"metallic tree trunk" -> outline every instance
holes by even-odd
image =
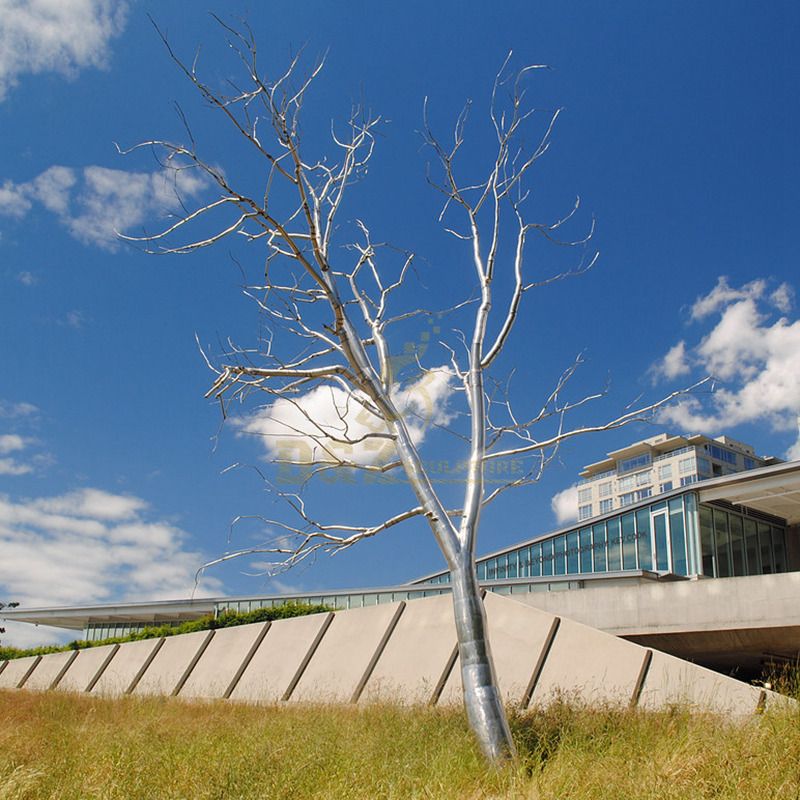
[[[465,706],[470,726],[477,738],[483,754],[490,762],[497,763],[514,757],[516,753],[505,711],[495,680],[495,672],[486,631],[486,621],[481,593],[472,559],[463,558],[464,563],[451,570],[452,592]]]

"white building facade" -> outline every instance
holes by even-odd
[[[580,473],[582,480],[578,487],[578,520],[582,521],[636,504],[648,498],[715,477],[719,477],[780,462],[773,457],[759,457],[752,446],[723,435],[713,439],[702,435],[673,435],[662,433],[608,454],[606,459],[586,466]]]

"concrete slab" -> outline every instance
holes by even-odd
[[[91,690],[92,693],[112,696],[116,696],[126,693],[134,681],[164,640],[156,638],[123,643]]]
[[[333,617],[332,613],[320,613],[305,616],[274,621],[230,695],[231,700],[255,703],[276,703],[280,701],[291,684],[313,645]]]
[[[78,651],[77,657],[69,666],[67,670],[55,688],[64,691],[82,692],[87,691],[100,671],[114,654],[121,648],[115,644],[88,648]]]
[[[499,687],[504,703],[516,706],[520,705],[549,634],[554,620],[553,616],[500,595],[488,592],[484,599],[488,633]],[[439,700],[439,705],[460,704],[463,700],[460,662],[456,660]]]
[[[50,689],[59,677],[76,657],[78,651],[72,650],[45,655],[25,684],[26,689],[37,691],[44,691]]]
[[[400,607],[400,602],[389,603],[337,612],[333,620],[289,699],[295,702],[345,703],[351,701],[366,671],[382,640]]]
[[[205,648],[215,634],[215,631],[199,631],[197,632],[167,637],[131,693],[138,696],[149,695],[159,695],[170,696],[178,692]]]
[[[259,643],[271,623],[264,622],[247,625],[218,629],[178,694],[181,698],[223,698],[240,669]]]
[[[653,651],[653,658],[642,688],[639,707],[647,709],[662,708],[672,705],[684,705],[693,710],[707,711],[732,715],[750,715],[756,712],[761,696],[761,689],[657,651]]]
[[[632,700],[646,655],[646,649],[639,646],[572,621],[562,618],[532,695],[530,706],[547,705],[557,699],[576,700],[583,703],[597,703],[621,706],[628,705]]]
[[[19,688],[22,683],[32,672],[41,660],[42,656],[31,656],[9,660],[7,665],[0,675],[0,688]]]
[[[456,643],[456,634],[453,614],[452,599],[447,595],[410,601],[406,605],[359,698],[360,702],[384,701],[405,704],[422,704],[431,702],[435,689],[442,678]]]

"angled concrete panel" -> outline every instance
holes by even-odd
[[[59,690],[81,692],[87,691],[100,671],[120,647],[117,645],[105,645],[79,650],[77,657],[70,665],[55,688]]]
[[[549,636],[555,618],[551,615],[489,591],[484,599],[489,639],[497,676],[497,681],[504,703],[517,706],[521,703]],[[456,660],[439,700],[439,704],[459,704],[463,701],[460,662]]]
[[[696,710],[738,715],[748,715],[756,712],[762,697],[761,689],[657,651],[653,651],[653,658],[643,685],[638,707],[649,709],[662,708],[672,705],[680,705]]]
[[[77,657],[78,651],[71,650],[44,655],[34,671],[25,683],[25,688],[37,691],[43,691],[51,688],[70,664]]]
[[[359,699],[361,703],[379,700],[408,704],[419,704],[431,702],[434,692],[440,681],[456,644],[456,635],[451,596],[442,596],[409,601],[379,657]]]
[[[269,626],[268,622],[218,629],[179,692],[179,697],[212,698],[221,698],[225,696],[228,689],[240,668]]]
[[[215,631],[199,631],[192,633],[167,637],[136,684],[131,693],[135,695],[162,695],[169,696],[179,691],[183,683],[187,678],[197,660],[214,635]]]
[[[306,658],[333,615],[328,612],[274,621],[265,636],[230,695],[231,700],[255,703],[278,703],[290,688]]]
[[[122,644],[96,683],[91,689],[92,693],[114,696],[126,693],[153,655],[161,645],[163,639],[155,638],[131,642]]]
[[[576,700],[586,703],[598,703],[616,705],[626,705],[632,702],[647,651],[642,647],[566,619],[562,618],[532,695],[530,705],[546,705],[557,699]]]
[[[336,613],[331,624],[290,697],[289,701],[345,703],[352,699],[399,608],[401,603],[394,602]]]
[[[28,678],[42,658],[41,656],[31,656],[9,660],[7,665],[0,675],[0,688],[19,688],[21,683]]]

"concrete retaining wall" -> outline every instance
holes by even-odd
[[[450,597],[445,596],[300,617],[239,627],[14,660],[0,664],[0,688],[58,689],[104,694],[169,695],[187,698],[226,698],[246,702],[325,702],[342,703],[382,701],[451,704],[461,701],[461,681]],[[547,705],[560,697],[585,702],[658,709],[681,703],[697,709],[741,716],[790,701],[706,669],[499,595],[488,594],[485,599],[488,628],[500,690],[506,703],[523,708]]]

